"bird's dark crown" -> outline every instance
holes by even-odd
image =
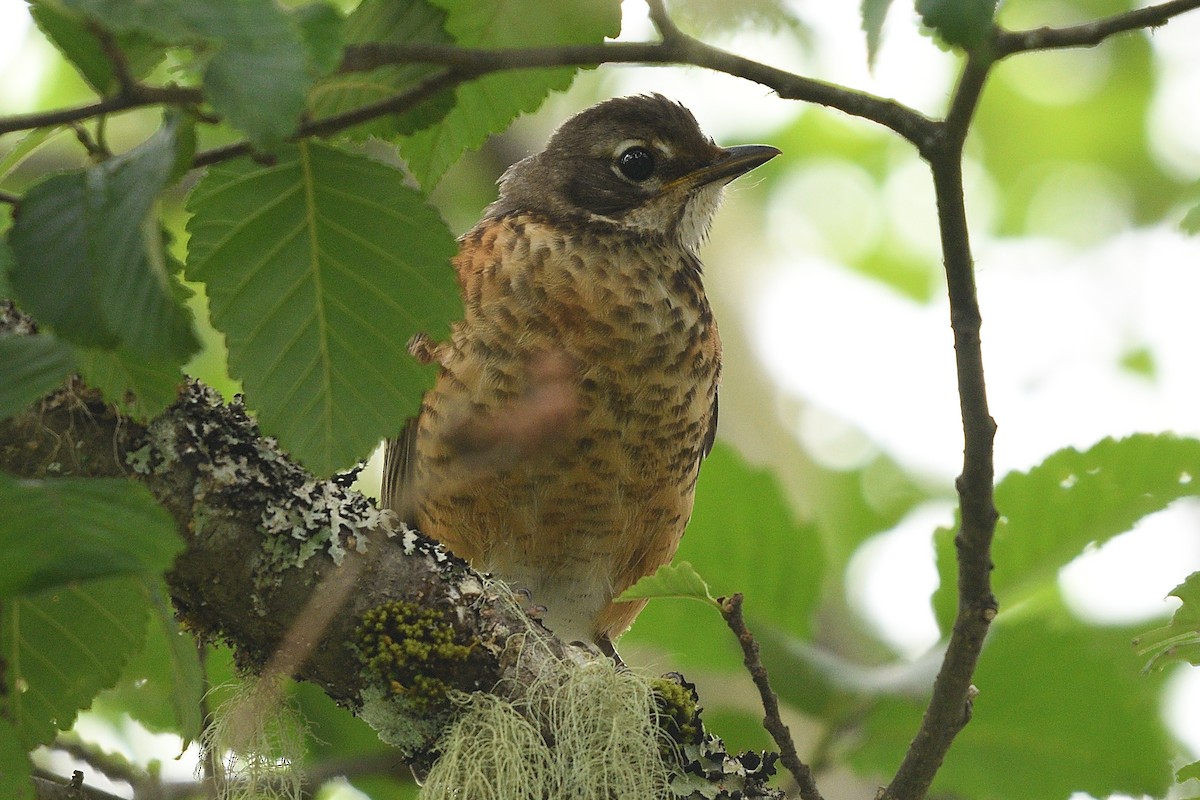
[[[679,187],[679,180],[715,163],[725,152],[703,133],[689,109],[658,94],[617,98],[594,105],[566,121],[553,135],[544,150],[513,165],[500,180],[500,199],[488,210],[493,217],[516,211],[541,212],[552,218],[601,218],[640,229],[671,233],[679,226],[697,186]],[[683,188],[673,195],[672,188]]]

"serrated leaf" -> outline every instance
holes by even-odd
[[[715,607],[720,606],[712,596],[707,584],[688,561],[683,561],[676,564],[663,565],[652,575],[644,577],[623,592],[617,599],[623,601],[645,598],[678,598],[699,600]]]
[[[478,148],[490,134],[503,130],[519,114],[537,109],[552,90],[561,90],[569,86],[576,72],[575,68],[556,68],[489,75],[455,89],[455,106],[441,121],[402,140],[399,147],[416,179],[427,190],[432,190],[446,170],[465,150]],[[533,0],[435,0],[448,13],[447,30],[459,45],[474,47],[526,47],[542,45],[599,43],[620,33],[620,3],[613,0],[571,0],[550,4]],[[512,24],[513,20],[533,21],[537,24]]]
[[[33,785],[31,781],[31,765],[25,748],[20,742],[17,729],[7,720],[0,719],[0,796],[14,800],[34,800]]]
[[[861,6],[862,28],[866,37],[868,56],[868,65],[873,66],[877,54],[881,43],[883,26],[892,0],[861,0]]]
[[[169,567],[183,545],[172,520],[144,486],[125,479],[63,478],[48,480],[20,480],[0,474],[0,548],[8,565],[0,575],[0,597],[9,597],[76,581],[123,575],[160,573]]]
[[[74,368],[74,356],[70,346],[46,335],[26,336],[0,335],[0,420],[11,416],[61,384]]]
[[[30,9],[31,15],[39,28],[97,93],[105,95],[117,88],[111,60],[105,53],[100,41],[84,20],[50,3],[34,2]],[[115,44],[124,57],[130,74],[136,78],[144,77],[164,58],[165,48],[137,30],[115,35]]]
[[[89,348],[75,348],[75,357],[79,372],[85,384],[100,391],[108,401],[121,407],[122,412],[138,420],[146,420],[158,415],[176,400],[183,375],[178,365],[169,361],[139,357],[126,349],[104,350]]]
[[[341,61],[343,45],[343,34],[346,20],[336,8],[321,0],[296,8],[293,12],[307,51],[310,69],[314,77],[324,75],[335,70]]]
[[[444,29],[446,13],[422,0],[364,0],[347,19],[345,30],[346,43],[379,42],[397,44],[410,43],[447,44],[453,41]],[[410,64],[384,66],[371,71],[338,73],[329,76],[313,90],[311,104],[313,116],[322,118],[381,101],[413,87],[440,68],[431,65]],[[454,104],[454,93],[448,90],[403,113],[380,118],[355,126],[344,133],[353,139],[361,139],[372,135],[388,138],[413,132],[436,122],[446,114]]]
[[[950,46],[969,50],[984,41],[991,33],[998,0],[916,0],[916,7],[924,26],[933,31],[941,41]]]
[[[62,0],[64,5],[119,33],[142,32],[168,44],[191,46],[207,58],[202,81],[208,102],[234,126],[246,133],[257,148],[271,150],[295,131],[312,78],[309,72],[309,55],[297,20],[269,0],[144,0],[135,4],[121,0]]]
[[[80,345],[112,349],[122,346],[140,357],[171,360],[180,364],[199,349],[190,311],[174,298],[173,279],[166,267],[161,230],[151,213],[158,195],[172,177],[178,158],[175,120],[169,119],[162,129],[137,148],[95,166],[50,177],[27,191],[9,239],[17,260],[9,277],[22,306],[41,323],[50,326],[63,338]]]
[[[992,548],[993,588],[1003,611],[1055,581],[1059,570],[1082,553],[1088,546],[1102,543],[1131,529],[1138,520],[1164,508],[1178,498],[1200,494],[1200,441],[1166,434],[1138,434],[1119,440],[1105,439],[1083,453],[1071,447],[1056,452],[1028,472],[1012,472],[996,485],[995,500],[1001,515]],[[944,528],[934,537],[941,585],[934,595],[935,612],[943,631],[948,630],[956,610],[954,531]]]
[[[457,247],[440,216],[391,167],[314,142],[282,150],[278,163],[266,169],[244,161],[212,169],[190,195],[188,278],[206,283],[213,325],[227,336],[230,374],[241,381],[264,430],[313,470],[324,475],[347,466],[370,451],[382,437],[395,435],[416,408],[430,373],[407,354],[406,341],[418,331],[441,335],[461,309],[449,259]]]
[[[0,692],[0,716],[12,722],[18,739],[27,750],[52,740],[56,730],[69,729],[79,709],[88,707],[97,691],[114,684],[127,660],[141,646],[146,628],[148,605],[139,578],[111,578],[59,586],[6,600],[0,608],[0,655],[6,666],[3,677],[5,691]]]
[[[1169,665],[1182,661],[1195,665],[1200,665],[1200,572],[1193,572],[1184,582],[1173,589],[1169,594],[1183,601],[1167,625],[1151,630],[1140,636],[1134,643],[1139,655],[1150,657],[1145,667],[1147,671],[1160,670]]]
[[[196,644],[191,634],[180,629],[161,579],[149,579],[145,581],[151,604],[151,615],[145,644],[126,666],[118,683],[98,696],[93,709],[111,709],[116,717],[126,713],[153,731],[176,733],[183,739],[182,749],[199,736],[201,724],[200,712],[204,691],[204,680]]]
[[[1061,607],[1046,615],[998,619],[992,630],[972,682],[979,690],[970,724],[963,729],[934,781],[930,797],[984,797],[994,800],[1061,800],[1077,792],[1105,798],[1115,794],[1162,797],[1170,783],[1169,761],[1177,751],[1158,710],[1165,675],[1141,676],[1139,660],[1128,647],[1131,629],[1087,626],[1073,620]],[[867,713],[850,762],[863,774],[889,774],[894,771],[919,724],[925,702],[886,699]]]

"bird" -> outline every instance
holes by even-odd
[[[418,413],[386,447],[381,500],[402,519],[474,566],[528,593],[544,625],[565,641],[591,644],[608,653],[647,601],[615,601],[619,593],[673,558],[691,515],[699,470],[714,443],[722,353],[719,334],[702,282],[699,255],[726,184],[781,153],[770,145],[717,146],[686,107],[657,93],[608,99],[569,118],[551,135],[544,149],[513,164],[500,178],[498,198],[460,241],[454,264],[465,310],[443,342],[418,334],[408,344],[417,360],[440,365],[434,386],[425,393]]]

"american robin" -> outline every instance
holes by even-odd
[[[699,467],[714,441],[722,347],[703,287],[698,252],[727,183],[781,152],[767,145],[717,147],[686,108],[657,94],[611,99],[573,116],[554,133],[544,150],[513,165],[499,181],[499,198],[461,241],[454,264],[464,299],[465,318],[453,325],[450,341],[438,344],[419,336],[409,346],[416,357],[441,364],[436,384],[425,396],[419,414],[386,449],[383,500],[404,519],[476,567],[530,592],[548,627],[567,641],[594,642],[607,649],[641,611],[645,601],[613,603],[614,596],[673,557],[690,516]]]

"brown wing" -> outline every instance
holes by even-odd
[[[386,442],[380,499],[383,506],[394,511],[402,522],[415,527],[415,509],[411,495],[411,470],[414,455],[418,418],[414,417],[408,420],[400,434]]]

